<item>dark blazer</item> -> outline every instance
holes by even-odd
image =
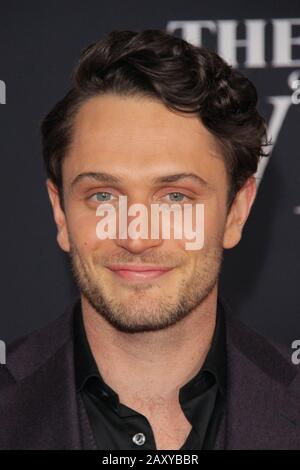
[[[73,303],[65,311],[59,318],[47,326],[13,342],[7,349],[7,366],[0,365],[0,449],[96,449],[96,445],[83,404],[75,389],[73,350]],[[275,346],[235,318],[227,304],[222,300],[226,320],[227,358],[227,380],[228,392],[227,403],[218,432],[215,449],[300,449],[300,379],[297,367],[292,365],[290,357],[282,354]]]

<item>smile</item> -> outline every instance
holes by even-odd
[[[155,279],[172,270],[174,268],[170,267],[147,266],[145,265],[115,265],[113,266],[107,266],[110,270],[120,277],[127,280],[137,281],[141,281]]]

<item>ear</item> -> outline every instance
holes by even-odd
[[[60,201],[59,194],[57,187],[52,181],[51,179],[47,179],[46,184],[49,197],[52,206],[55,222],[58,230],[57,237],[57,241],[60,247],[64,251],[69,252],[70,248],[68,233],[67,229],[66,218],[64,212],[61,207]]]
[[[229,212],[227,217],[223,240],[223,248],[228,249],[233,247],[238,244],[240,240],[242,235],[242,231],[247,219],[254,201],[255,199],[257,189],[256,186],[256,180],[254,176],[251,176],[246,182],[236,195]]]

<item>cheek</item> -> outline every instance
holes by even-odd
[[[204,211],[204,247],[214,244],[221,239],[224,231],[225,222],[226,218],[226,209],[225,204],[221,205],[217,199],[216,199],[205,206]]]
[[[190,260],[201,255],[201,251],[205,248],[205,237],[210,232],[211,220],[208,220],[208,230],[206,226],[206,220],[205,205],[200,203],[197,207],[194,205],[189,207],[185,207],[182,213],[182,217],[177,219],[177,223],[174,223],[174,219],[172,220],[171,227],[171,241],[165,240],[163,242],[168,244],[171,248],[178,251],[183,252],[187,255],[187,263],[191,264]],[[180,238],[178,239],[175,235],[176,231]]]
[[[83,251],[88,252],[96,248],[101,241],[97,238],[96,229],[97,223],[97,219],[96,215],[92,212],[86,212],[74,211],[70,213],[68,219],[68,228],[71,238],[73,242],[76,246],[79,251]]]

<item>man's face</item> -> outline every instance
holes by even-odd
[[[63,174],[65,213],[61,209],[56,190],[51,181],[47,180],[48,189],[58,229],[58,242],[61,248],[69,253],[74,275],[81,292],[98,313],[120,331],[133,332],[163,329],[184,318],[206,299],[216,288],[224,248],[230,248],[239,241],[238,222],[245,220],[250,206],[249,198],[244,197],[233,213],[228,214],[226,206],[229,182],[223,159],[215,139],[205,128],[197,117],[172,113],[162,103],[143,98],[124,98],[112,95],[94,97],[82,105],[76,117],[72,144],[63,162],[62,169]],[[186,250],[186,239],[162,239],[143,239],[121,238],[100,240],[96,233],[96,226],[99,221],[96,211],[99,204],[108,203],[113,204],[118,214],[118,199],[120,195],[127,196],[127,204],[142,203],[149,209],[152,203],[182,204],[204,204],[204,247],[197,250]],[[143,274],[123,270],[130,265],[150,266],[154,269],[169,268],[162,272]],[[105,178],[87,176],[78,178],[83,173],[106,174]],[[183,174],[194,174],[200,178],[179,176]],[[134,218],[129,216],[128,223]]]

